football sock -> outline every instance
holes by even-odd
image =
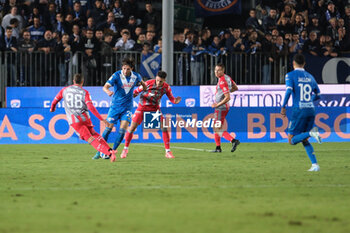
[[[117,149],[124,138],[124,137],[126,130],[121,128],[120,130],[119,128],[119,133],[115,140],[115,142],[113,146],[113,150],[116,150]]]
[[[128,150],[128,147],[124,146],[124,149]]]
[[[103,132],[102,137],[107,141],[110,134],[112,130],[112,128],[106,127],[104,131]]]
[[[109,146],[101,136],[95,137],[97,136],[93,136],[94,138],[94,139],[90,144],[97,150],[107,155],[110,155],[110,150],[111,148]]]
[[[217,134],[219,133],[216,133],[214,134],[215,138],[215,142],[217,147],[220,147],[221,141],[221,137]]]
[[[310,160],[312,164],[313,164],[317,163],[316,156],[313,154],[314,150],[311,144],[308,142],[304,143],[303,141],[303,145]]]
[[[172,151],[170,149],[166,149],[166,153]]]
[[[234,138],[226,131],[224,132],[223,133],[223,137],[227,140],[231,142]]]
[[[170,140],[168,131],[163,131],[162,134],[163,139],[164,143],[165,149],[170,149]]]
[[[125,135],[125,147],[129,147],[129,145],[132,139],[133,135],[133,133],[132,133],[128,131],[127,131]]]
[[[294,136],[293,137],[291,140],[292,144],[294,145],[300,142],[301,142],[309,137],[310,137],[309,132],[304,132],[306,133],[302,133]]]

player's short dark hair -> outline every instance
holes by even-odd
[[[225,65],[223,63],[219,63],[215,65],[218,66],[222,68],[224,71],[225,69]]]
[[[122,62],[122,66],[127,65],[131,67],[132,68],[134,68],[135,64],[134,59],[130,57],[125,57]]]
[[[164,71],[160,70],[159,72],[158,70],[157,76],[163,79],[165,79],[167,75],[168,74]]]
[[[304,65],[305,63],[305,58],[303,54],[296,54],[295,56],[294,54],[293,61],[294,61],[299,65]]]
[[[76,84],[82,84],[84,80],[84,78],[82,74],[78,73],[74,75],[73,80]]]

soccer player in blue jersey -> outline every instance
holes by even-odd
[[[308,171],[319,171],[320,169],[316,159],[312,145],[309,143],[308,139],[310,136],[315,138],[319,144],[321,140],[317,127],[313,127],[315,116],[315,110],[313,102],[314,101],[320,98],[320,90],[313,76],[304,70],[305,58],[302,54],[296,54],[293,58],[293,65],[294,71],[288,73],[285,78],[286,84],[286,92],[281,111],[281,113],[285,118],[286,114],[286,106],[291,94],[293,99],[292,114],[289,124],[288,133],[289,131],[288,140],[291,145],[295,145],[302,142],[308,156],[311,161],[312,165]]]
[[[110,124],[110,127],[106,127],[102,135],[105,140],[107,141],[110,134],[114,125],[120,121],[119,133],[116,138],[114,143],[113,150],[116,150],[122,141],[128,126],[131,121],[132,114],[131,110],[133,106],[133,93],[135,86],[141,84],[144,90],[148,89],[146,85],[142,80],[141,75],[133,71],[134,65],[134,61],[129,58],[125,58],[122,63],[122,69],[114,73],[104,85],[103,90],[108,96],[112,96],[112,102],[108,113],[107,120]],[[93,159],[99,159],[101,153],[97,152]],[[109,90],[113,85],[114,91]]]

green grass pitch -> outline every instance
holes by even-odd
[[[313,144],[322,171],[315,173],[306,172],[310,164],[302,145],[291,146],[286,143],[260,143],[252,144],[242,143],[234,154],[229,151],[230,147],[228,143],[223,145],[224,153],[216,154],[200,151],[182,149],[187,148],[214,149],[215,144],[172,144],[176,159],[171,160],[164,158],[164,150],[161,144],[131,144],[128,158],[112,164],[107,160],[92,161],[94,150],[89,144],[67,145],[0,145],[0,233],[14,233],[19,232],[32,233],[66,232],[83,233],[118,232],[145,232],[160,233],[179,232],[183,233],[226,232],[279,233],[284,232],[327,233],[350,232],[350,142],[345,143],[335,143]]]

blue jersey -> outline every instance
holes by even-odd
[[[112,101],[111,108],[116,108],[131,109],[133,105],[133,95],[134,87],[142,81],[141,75],[135,72],[131,72],[131,76],[126,76],[121,72],[123,71],[119,70],[112,75],[106,83],[107,83],[114,87],[114,92]]]
[[[292,113],[293,118],[302,118],[315,115],[315,111],[313,101],[319,97],[320,91],[318,86],[313,76],[301,68],[297,68],[293,71],[288,73],[285,78],[286,82],[286,86],[287,92],[291,90],[293,101],[293,115]],[[287,102],[290,97],[286,95],[287,100],[284,101],[284,106]]]

